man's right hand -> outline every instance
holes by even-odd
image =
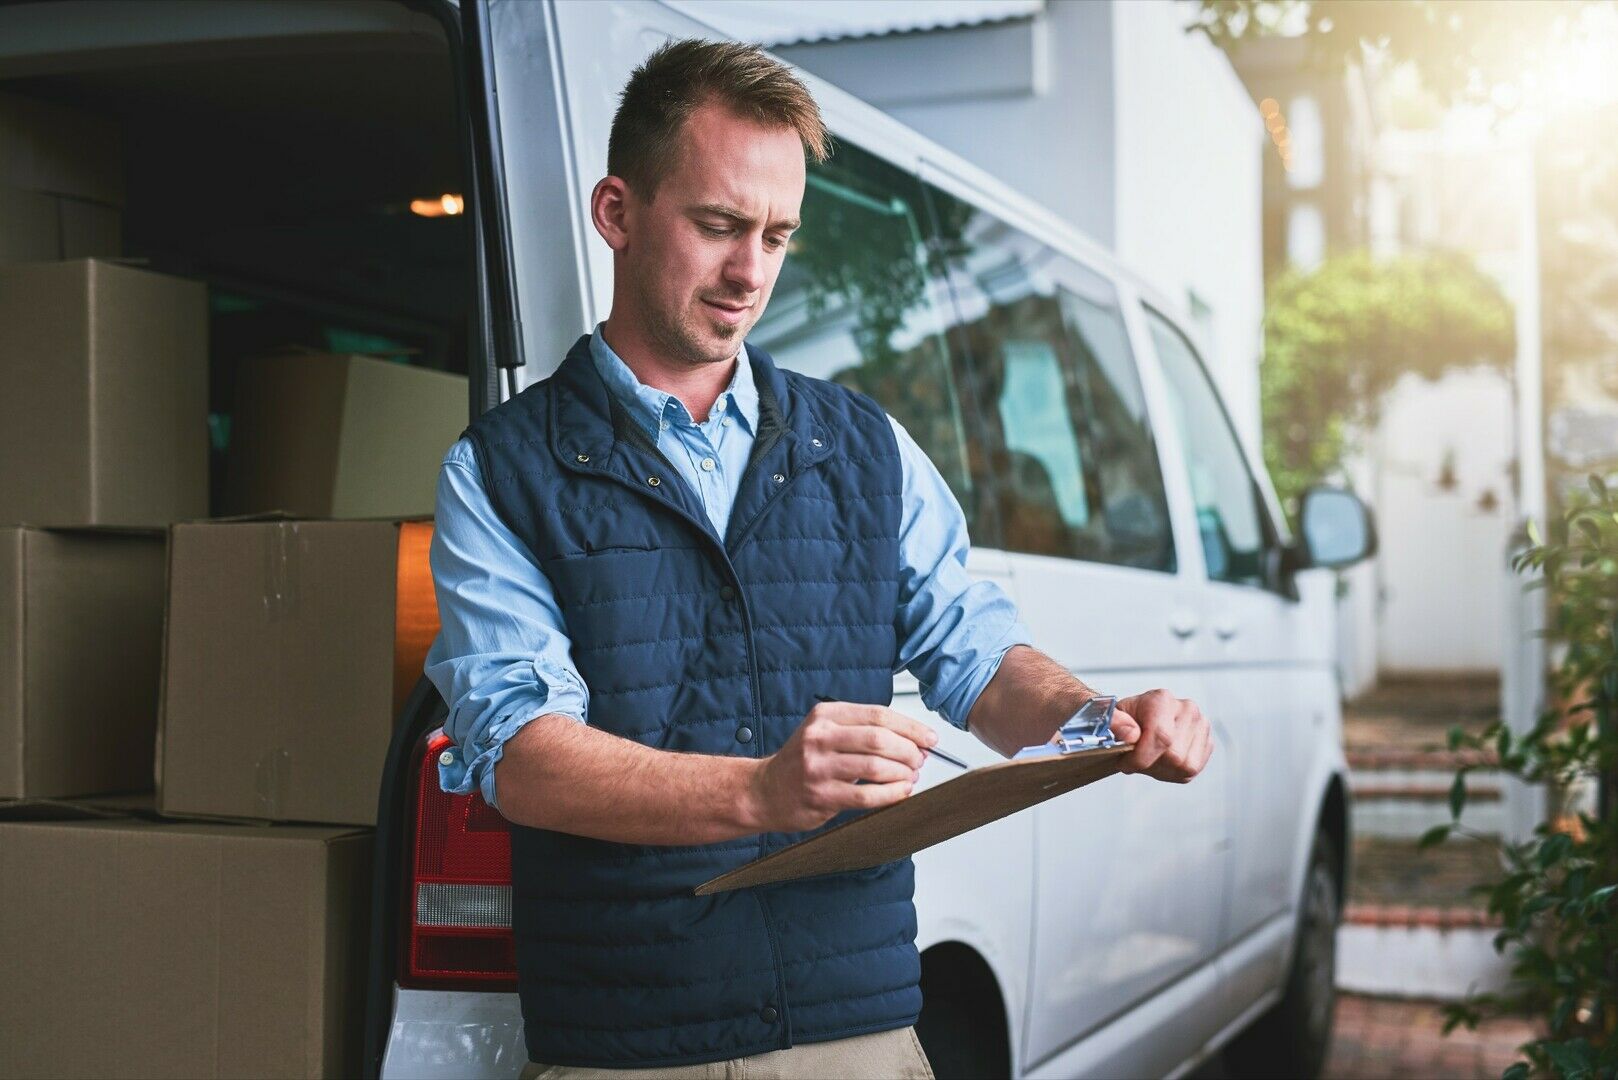
[[[927,725],[887,707],[841,702],[817,703],[780,751],[762,760],[753,776],[752,794],[761,831],[794,832],[817,828],[843,810],[878,808],[908,797],[925,760],[924,750],[937,743],[937,736]]]

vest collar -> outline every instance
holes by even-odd
[[[653,442],[612,395],[597,370],[590,352],[590,334],[576,340],[555,374],[550,430],[553,451],[564,468],[585,474],[616,473],[638,486],[647,483],[640,457],[660,458]],[[835,443],[832,431],[817,415],[810,395],[796,392],[765,350],[749,345],[742,351],[750,359],[759,396],[759,423],[749,467],[780,445],[785,450],[786,479],[828,457]],[[658,476],[663,481],[658,487],[684,487],[675,476]]]

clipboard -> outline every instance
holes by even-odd
[[[695,889],[696,896],[818,875],[866,869],[907,856],[948,839],[1114,774],[1134,744],[1119,742],[1111,737],[1110,720],[1116,699],[1092,699],[1046,744],[1025,748],[1012,759],[978,767],[884,807],[852,819],[713,878]]]

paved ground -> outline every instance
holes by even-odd
[[[1525,1019],[1503,1019],[1483,1022],[1475,1032],[1459,1026],[1447,1036],[1441,1034],[1443,1012],[1438,1004],[1340,995],[1332,1047],[1324,1075],[1331,1080],[1384,1080],[1397,1077],[1449,1080],[1453,1078],[1498,1078],[1508,1066],[1519,1059],[1515,1047],[1533,1037],[1534,1027]]]
[[[1481,1023],[1475,1032],[1459,1026],[1447,1036],[1441,1034],[1443,1012],[1437,1003],[1376,998],[1339,993],[1332,1045],[1323,1075],[1325,1080],[1496,1080],[1508,1066],[1519,1059],[1515,1048],[1532,1037],[1533,1028],[1527,1020],[1505,1019]],[[1206,1061],[1188,1080],[1232,1080],[1222,1060]]]

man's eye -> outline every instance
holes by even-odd
[[[706,233],[713,236],[724,236],[729,235],[731,230],[728,228],[699,223],[699,228]]]
[[[786,245],[786,239],[781,237],[770,237],[766,239],[766,243],[771,250],[778,250]]]

